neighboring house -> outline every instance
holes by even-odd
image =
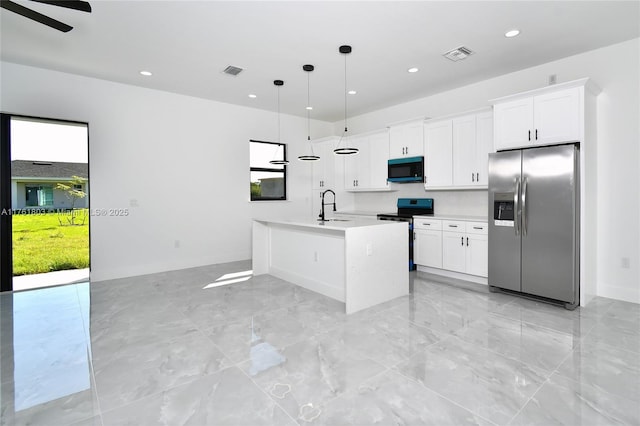
[[[87,179],[85,183],[75,188],[83,191],[87,194],[85,198],[76,200],[74,208],[88,208],[88,164],[84,163],[54,162],[21,160],[13,160],[11,164],[12,210],[41,208],[46,209],[69,209],[72,205],[72,201],[65,191],[56,189],[56,183],[72,183],[72,176],[77,176]]]

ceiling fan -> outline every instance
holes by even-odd
[[[21,5],[10,0],[0,0],[0,7],[20,15],[58,30],[65,33],[73,29],[73,27],[57,20]],[[79,0],[30,0],[32,1],[51,5],[90,13],[92,10],[90,5],[88,2]]]

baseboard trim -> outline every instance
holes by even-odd
[[[603,297],[608,298],[640,304],[640,288],[628,288],[624,287],[614,286],[603,284],[598,284],[597,291],[597,295]]]
[[[486,277],[482,277],[451,271],[435,268],[422,266],[418,266],[417,269],[420,272],[424,272],[435,275],[467,281],[472,282],[477,284],[488,285],[488,280]]]

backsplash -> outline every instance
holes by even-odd
[[[488,216],[488,190],[429,191],[425,191],[422,184],[391,184],[392,192],[363,192],[354,194],[354,210],[382,212],[396,212],[396,202],[398,198],[434,198],[435,214],[445,214],[471,216]]]

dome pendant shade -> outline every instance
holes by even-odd
[[[347,139],[347,134],[348,130],[347,125],[347,59],[347,55],[352,52],[352,47],[348,45],[343,45],[339,47],[339,53],[344,55],[345,60],[344,71],[344,132],[339,141],[338,145],[334,151],[334,155],[353,155],[358,153],[360,149],[353,147],[340,147],[340,143],[345,139]]]
[[[280,87],[284,85],[284,81],[280,80],[274,80],[274,85],[276,86],[278,95],[277,96],[278,118],[278,143],[280,143]],[[269,164],[276,165],[287,165],[290,163],[284,158],[280,160],[276,159],[269,161]],[[276,151],[276,155],[278,154],[279,148]]]
[[[310,73],[316,68],[312,65],[308,64],[303,66],[303,71],[307,72],[308,82],[307,105],[306,109],[307,111],[307,120],[308,134],[307,139],[309,143],[310,147],[311,153],[310,155],[301,155],[297,157],[299,161],[309,162],[316,161],[320,160],[320,157],[314,154],[313,149],[313,144],[309,141],[311,141],[310,134],[310,110],[312,110],[310,103]]]

